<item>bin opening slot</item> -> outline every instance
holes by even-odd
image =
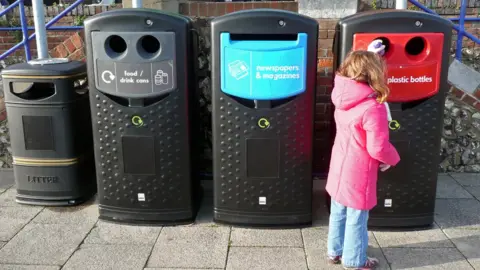
[[[126,98],[112,95],[108,94],[105,93],[106,96],[114,102],[118,104],[119,105],[126,107],[146,107],[154,104],[157,103],[166,98],[170,95],[169,93],[155,97],[149,98]]]
[[[295,41],[299,38],[297,34],[230,34],[230,40],[233,41]]]
[[[417,100],[413,101],[403,102],[401,105],[401,110],[404,111],[412,109],[422,104],[428,100],[430,98],[426,98],[426,99]]]
[[[28,82],[10,82],[10,92],[14,95],[22,99],[27,100],[39,100],[48,98],[56,94],[55,83],[43,82],[36,82],[32,83]]]
[[[256,109],[270,109],[271,107],[272,102],[269,100],[254,100],[255,108]]]
[[[87,94],[88,92],[88,80],[85,76],[84,78],[76,79],[78,80],[74,81],[74,89],[76,93],[76,94],[81,95]]]

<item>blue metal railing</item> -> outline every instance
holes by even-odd
[[[480,22],[480,18],[466,18],[466,12],[468,4],[468,0],[461,0],[460,17],[456,18],[449,19],[454,22],[458,21],[458,25],[453,24],[453,28],[458,32],[456,45],[456,49],[455,56],[457,60],[461,60],[462,58],[463,38],[466,37],[470,39],[476,43],[476,44],[480,44],[480,39],[469,32],[465,31],[465,22]],[[428,13],[440,16],[434,11],[426,7],[419,2],[415,0],[407,0],[412,4],[422,10]]]
[[[31,34],[33,35],[28,36],[28,30],[34,30],[34,27],[28,27],[25,10],[24,0],[17,0],[6,8],[6,9],[0,12],[0,17],[4,16],[10,11],[19,6],[19,11],[21,26],[19,27],[0,27],[0,31],[22,31],[22,41],[18,43],[11,48],[0,55],[0,60],[4,59],[13,53],[18,49],[23,46],[25,51],[25,54],[27,61],[31,60],[31,55],[29,42],[36,37],[36,33]],[[83,2],[83,0],[78,0],[64,10],[56,16],[45,25],[47,30],[81,30],[84,28],[81,26],[60,26],[54,27],[53,25]]]

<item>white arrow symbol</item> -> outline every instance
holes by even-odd
[[[110,71],[106,70],[102,73],[101,77],[104,82],[108,84],[110,84],[115,78],[114,74]],[[108,77],[107,79],[105,75],[108,75]]]

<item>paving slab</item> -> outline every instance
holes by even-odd
[[[303,237],[309,270],[313,270],[344,269],[340,266],[332,266],[327,263],[327,247],[328,227],[315,227],[313,228],[308,228],[302,230]],[[376,269],[381,270],[385,270],[390,269],[386,260],[378,243],[377,242],[373,233],[369,232],[369,243],[368,256],[377,258],[380,262],[380,266]]]
[[[285,230],[275,229],[252,229],[236,228],[232,228],[232,231],[230,241],[231,246],[252,246],[261,247],[303,247],[302,235],[300,229],[291,229]]]
[[[123,225],[101,221],[99,221],[92,230],[87,237],[83,243],[90,244],[128,244],[149,245],[153,246],[162,228],[158,227],[148,226],[150,227],[138,226]]]
[[[465,230],[457,229],[446,229],[444,232],[451,240],[455,245],[458,250],[464,255],[472,266],[476,269],[480,269],[480,229],[463,229]]]
[[[384,248],[383,251],[390,265],[392,270],[403,269],[415,270],[420,269],[425,270],[429,269],[434,270],[440,269],[451,270],[464,270],[473,269],[458,250],[454,248]]]
[[[472,173],[450,173],[451,176],[463,186],[480,186],[480,174]]]
[[[11,188],[0,194],[0,207],[13,207],[32,208],[36,208],[40,209],[40,210],[44,208],[43,206],[35,206],[20,204],[15,201],[16,194],[16,190],[15,188]]]
[[[226,227],[203,227],[205,226],[189,227],[166,227],[162,229],[148,262],[147,267],[176,268],[224,268],[227,255],[230,233],[230,228]]]
[[[34,207],[14,207],[0,206],[0,241],[8,241],[12,238],[28,223],[42,210],[42,208]]]
[[[32,222],[36,223],[53,224],[66,224],[88,223],[93,225],[98,219],[98,206],[91,201],[82,205],[70,207],[46,207]]]
[[[326,203],[326,194],[325,189],[326,181],[322,180],[314,180],[313,183],[313,198],[312,202],[313,218],[312,226],[320,226],[320,227],[328,225],[329,218],[329,214],[328,209]]]
[[[478,200],[480,200],[480,186],[468,186],[464,188]]]
[[[225,268],[144,268],[144,270],[222,270]]]
[[[5,270],[59,270],[60,268],[60,266],[55,266],[37,265],[10,265],[0,264],[0,269]]]
[[[201,206],[197,214],[197,216],[194,224],[191,225],[199,226],[211,226],[215,225],[215,224],[213,220],[213,198],[209,197],[204,197],[206,198],[203,198]]]
[[[14,185],[14,177],[13,170],[4,170],[0,169],[0,189],[4,189],[4,190],[8,189]]]
[[[438,225],[443,229],[450,228],[480,228],[480,202],[475,199],[436,199],[435,216],[435,220]]]
[[[437,188],[437,192],[436,197],[439,198],[446,198],[444,199],[453,198],[473,198],[471,194],[466,190],[454,179],[449,175],[439,175],[438,177]]]
[[[226,270],[231,270],[276,270],[280,269],[291,270],[297,270],[308,269],[305,258],[305,254],[303,248],[258,247],[231,247],[229,253]]]
[[[30,223],[23,228],[12,240],[0,250],[0,263],[9,264],[27,264],[50,265],[63,265],[79,245],[93,226],[85,223],[73,224],[50,224]]]
[[[373,231],[373,233],[380,246],[383,248],[389,247],[390,248],[396,247],[411,248],[426,248],[449,247],[454,247],[453,243],[452,243],[438,226],[435,223],[431,228],[425,229],[417,229],[406,231]]]
[[[84,244],[75,252],[62,269],[65,270],[97,270],[112,269],[110,270],[119,269],[143,269],[153,246],[143,245],[142,246],[136,245],[98,245]]]

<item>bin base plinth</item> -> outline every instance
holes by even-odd
[[[431,215],[412,216],[402,217],[395,217],[389,216],[381,217],[373,215],[370,215],[369,219],[368,226],[372,228],[416,228],[429,227],[433,224],[434,220],[433,212]]]
[[[185,225],[194,223],[196,216],[196,211],[192,210],[177,211],[173,212],[140,211],[137,209],[113,209],[105,206],[99,205],[99,219],[107,222],[131,225],[143,225],[162,226]]]
[[[91,194],[91,195],[83,197],[74,198],[68,199],[57,199],[59,200],[48,198],[49,199],[44,199],[40,197],[30,197],[32,196],[25,197],[21,195],[17,195],[16,198],[16,202],[20,204],[36,206],[77,206],[86,202],[90,200],[95,194]]]
[[[287,215],[283,215],[280,213],[275,215],[269,214],[262,214],[235,213],[218,210],[214,210],[214,222],[223,224],[250,227],[306,227],[311,226],[312,222],[312,214],[300,213],[293,215],[291,214]]]

